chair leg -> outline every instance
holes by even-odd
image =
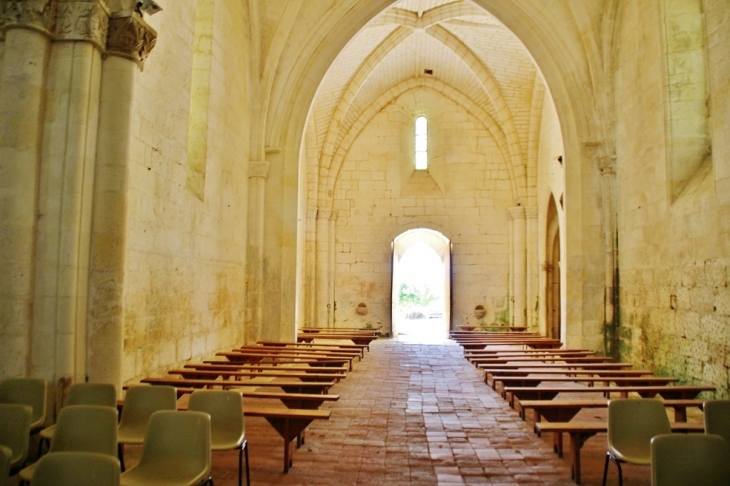
[[[245,442],[239,450],[239,458],[238,479],[238,486],[242,486],[242,460],[243,450],[245,446]]]
[[[125,472],[124,456],[123,445],[122,443],[118,443],[118,460],[119,458],[121,472]]]
[[[603,477],[602,486],[606,486],[608,468],[609,464],[610,457],[610,453],[607,452],[606,455],[604,467]]]
[[[246,466],[246,486],[250,486],[249,464],[249,455],[248,453],[247,440],[244,445],[245,454]]]
[[[619,486],[623,486],[622,477],[622,469],[619,461],[617,460],[613,461],[616,463],[618,469],[619,475]]]

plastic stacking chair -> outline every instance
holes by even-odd
[[[659,400],[653,399],[617,399],[608,401],[608,425],[607,429],[608,441],[608,448],[604,468],[603,485],[606,485],[609,460],[615,462],[618,468],[619,476],[619,485],[623,486],[621,463],[627,463],[641,465],[651,465],[651,438],[658,435],[672,433],[666,413],[664,404]]]
[[[12,456],[12,450],[8,447],[0,444],[0,486],[6,486],[7,482],[10,472],[10,460]]]
[[[715,434],[723,437],[730,448],[730,400],[715,400],[704,403],[704,414],[705,432],[709,434]]]
[[[116,388],[113,384],[99,383],[74,383],[69,388],[68,394],[65,405],[92,405],[116,407]],[[40,438],[39,445],[38,454],[39,458],[44,444],[49,444],[53,437],[55,424],[42,429],[39,434]]]
[[[54,454],[58,452],[87,452],[104,454],[116,460],[117,446],[117,410],[113,407],[90,405],[74,405],[65,407],[59,413],[56,430],[48,454]],[[34,475],[37,462],[19,471],[18,475],[21,483],[29,483]]]
[[[34,433],[43,428],[46,419],[47,407],[47,386],[46,381],[42,379],[26,378],[9,378],[0,382],[0,403],[9,403],[29,405],[32,409],[32,414],[30,428],[30,434]]]
[[[31,406],[19,404],[4,404],[0,403],[0,444],[11,451],[8,461],[8,475],[12,473],[23,466],[28,456],[28,452],[30,436],[30,426],[32,414]]]
[[[177,410],[177,396],[175,387],[158,385],[152,386],[141,385],[130,387],[126,392],[117,433],[118,447],[118,456],[123,473],[125,469],[123,448],[125,444],[135,444],[139,445],[143,443],[148,422],[151,415],[155,412],[161,410]]]
[[[651,441],[651,456],[652,486],[725,486],[730,485],[730,450],[722,437],[714,434],[670,434],[655,436]]]
[[[211,437],[210,416],[206,413],[190,411],[159,411],[152,414],[149,421],[139,462],[121,475],[121,485],[126,486],[160,485],[191,486],[205,484],[213,484],[211,476]]]
[[[78,486],[83,485],[106,486],[120,486],[120,467],[116,457],[102,454],[83,452],[57,452],[43,457],[38,461],[30,486]]]
[[[250,486],[250,480],[248,451],[243,412],[243,401],[240,392],[232,390],[195,390],[190,397],[187,410],[208,413],[211,418],[211,446],[213,451],[239,450],[238,486],[242,486],[242,458],[244,451],[246,456],[246,484]]]

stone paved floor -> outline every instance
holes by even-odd
[[[253,486],[286,485],[344,486],[353,485],[464,485],[480,484],[503,485],[572,485],[566,438],[566,459],[553,454],[551,437],[538,438],[532,431],[532,424],[521,420],[500,396],[483,383],[481,373],[463,358],[461,348],[449,340],[446,344],[417,344],[411,336],[399,339],[381,339],[371,344],[371,350],[347,377],[329,392],[340,395],[340,401],[324,404],[332,413],[329,421],[316,421],[307,429],[306,443],[294,452],[293,465],[288,474],[283,474],[283,441],[263,417],[246,419],[250,450],[251,481]],[[601,485],[606,435],[598,435],[588,440],[582,451],[583,485]],[[237,485],[237,452],[213,453],[213,475],[216,486]],[[649,468],[624,465],[625,486],[646,486],[650,485]],[[606,420],[601,409],[591,409],[580,413],[576,420]],[[128,447],[125,455],[128,468],[138,460],[140,448]],[[279,401],[248,401],[253,406],[281,406]],[[615,466],[611,464],[610,485],[618,484]],[[18,484],[14,477],[9,484]]]
[[[340,395],[339,401],[324,406],[333,412],[330,420],[316,422],[308,428],[306,445],[295,451],[293,467],[287,475],[282,472],[283,442],[263,418],[248,419],[252,484],[257,486],[272,485],[449,485],[456,484],[531,485],[571,485],[569,460],[556,457],[548,438],[538,438],[527,423],[483,382],[479,372],[463,358],[461,348],[456,345],[426,345],[382,339],[371,344],[372,349],[347,377],[330,391]],[[605,451],[605,434],[588,440],[583,453],[583,485],[600,485]],[[216,486],[235,485],[237,462],[235,453],[214,455],[214,477]],[[648,468],[628,467],[624,470],[626,486],[649,484]],[[611,485],[619,483],[613,468]]]

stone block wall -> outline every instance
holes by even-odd
[[[507,306],[509,239],[507,212],[514,200],[504,158],[489,132],[463,108],[428,88],[418,88],[405,93],[375,116],[359,135],[346,157],[338,176],[333,204],[337,212],[335,262],[335,325],[347,326],[353,323],[380,322],[387,328],[390,322],[391,276],[391,241],[407,229],[427,228],[442,232],[453,244],[453,323],[462,324],[474,319],[473,308],[480,303],[487,308],[486,323]],[[425,114],[429,121],[429,156],[431,165],[428,172],[416,172],[407,168],[413,157],[413,122],[419,114]],[[367,316],[357,316],[354,310],[359,302],[365,302],[370,310]]]
[[[246,229],[248,170],[247,166],[249,105],[245,73],[248,60],[245,49],[229,49],[230,45],[246,45],[247,37],[243,29],[233,27],[245,22],[247,8],[235,2],[215,2],[212,24],[214,32],[210,49],[209,98],[207,102],[207,127],[204,188],[201,198],[186,185],[191,168],[188,163],[188,144],[191,103],[191,79],[195,56],[193,38],[196,21],[194,4],[175,2],[165,6],[164,14],[151,18],[160,34],[155,50],[138,78],[135,102],[135,130],[130,178],[127,269],[125,286],[123,379],[127,382],[161,373],[190,359],[200,360],[220,350],[243,344],[245,299]]]

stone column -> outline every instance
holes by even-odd
[[[614,165],[616,156],[598,156],[598,163],[601,176],[601,189],[604,248],[604,270],[605,274],[604,293],[604,319],[606,355],[618,358],[619,353],[618,344],[618,320],[616,314],[618,302],[618,254],[615,190],[615,176]]]
[[[509,215],[512,221],[512,258],[513,264],[512,277],[511,281],[513,282],[512,290],[513,312],[511,321],[514,326],[526,326],[526,247],[525,208],[518,206],[516,207],[508,208]]]
[[[138,12],[122,11],[111,15],[107,43],[107,56],[102,65],[95,181],[91,233],[91,249],[89,287],[89,380],[113,383],[120,389],[123,380],[124,334],[124,289],[127,248],[128,180],[132,135],[132,108],[134,104],[134,81],[137,68],[142,69],[144,60],[156,42],[156,32],[144,22]]]
[[[538,326],[538,315],[536,305],[538,298],[538,285],[539,280],[538,275],[540,268],[538,261],[537,217],[538,213],[537,207],[525,207],[526,225],[526,304],[527,317],[526,324],[531,330],[537,330]]]
[[[40,178],[38,237],[33,318],[32,375],[53,376],[59,387],[58,396],[65,396],[64,388],[74,382],[84,382],[86,377],[86,357],[89,248],[100,78],[101,56],[108,30],[108,14],[100,0],[70,1],[60,0],[58,4],[55,39],[49,60],[46,111]]]
[[[332,210],[320,208],[317,213],[316,262],[316,319],[315,326],[322,327],[328,327],[330,322],[331,302],[329,299],[330,295],[329,282],[330,272],[329,268],[330,262],[329,248],[330,242],[330,237],[329,233]]]
[[[38,216],[38,183],[43,133],[42,128],[47,63],[50,47],[50,27],[53,22],[53,2],[48,1],[4,2],[0,14],[0,30],[4,35],[4,52],[0,75],[0,277],[0,361],[0,378],[29,375],[35,268],[36,236]],[[52,331],[45,330],[43,339],[52,340]],[[52,376],[44,374],[41,378],[52,379]]]
[[[306,249],[305,287],[304,289],[306,302],[305,307],[305,315],[304,326],[315,326],[317,321],[316,316],[316,246],[317,212],[317,208],[307,208],[307,226],[306,230],[307,234]]]
[[[335,309],[336,304],[335,299],[335,283],[336,264],[335,260],[336,226],[337,210],[332,210],[329,217],[328,234],[329,241],[328,248],[329,255],[328,256],[328,302],[330,303],[328,316],[327,327],[334,327]]]
[[[263,314],[262,308],[263,298],[263,285],[264,223],[265,191],[266,179],[269,173],[270,165],[268,161],[251,161],[249,171],[248,216],[248,241],[247,270],[248,274],[247,305],[248,309],[245,333],[247,343],[255,342],[262,338]]]

